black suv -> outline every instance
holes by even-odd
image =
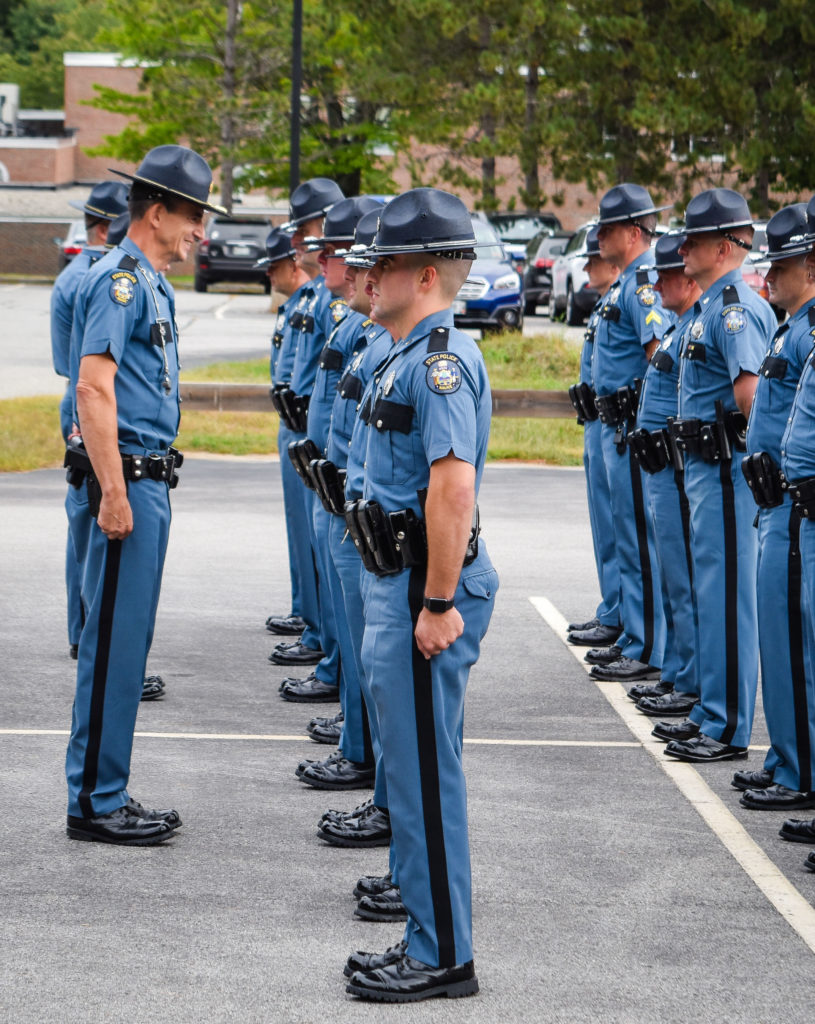
[[[195,258],[194,289],[199,292],[206,292],[209,285],[221,281],[238,281],[260,284],[268,294],[270,286],[266,272],[253,269],[255,262],[265,255],[265,242],[270,229],[269,221],[260,217],[222,216],[213,213],[208,221],[204,240],[199,245]]]

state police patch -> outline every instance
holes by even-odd
[[[451,394],[458,390],[461,384],[462,378],[458,357],[448,352],[434,353],[424,361],[424,365],[428,368],[426,374],[426,383],[432,392],[444,395]]]
[[[114,302],[124,306],[128,305],[134,297],[136,280],[135,276],[125,271],[117,271],[112,276],[110,288],[110,295]]]
[[[656,296],[651,284],[646,284],[641,286],[636,290],[636,294],[641,305],[648,307],[653,306],[656,300]]]
[[[740,333],[746,326],[746,319],[744,315],[744,308],[740,306],[731,306],[724,310],[722,314],[724,321],[724,329],[729,333]]]

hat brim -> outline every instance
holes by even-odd
[[[100,209],[78,200],[69,200],[68,205],[82,212],[101,219],[112,221],[116,219],[121,213],[111,213]]]
[[[765,262],[779,262],[784,260],[790,258],[806,255],[812,251],[812,245],[815,240],[815,236],[806,236],[801,241],[790,247],[779,250],[756,253],[751,253],[748,258],[754,264]]]
[[[686,226],[681,229],[681,233],[686,235],[706,233],[722,233],[728,230],[741,227],[754,227],[754,222],[751,220],[743,220],[712,226],[688,227]]]
[[[292,233],[300,226],[312,220],[325,217],[325,214],[337,203],[331,203],[320,209],[303,216],[293,219],[283,224],[279,225],[279,229],[288,233]]]
[[[380,246],[372,245],[363,253],[367,258],[376,259],[384,256],[416,253],[420,254],[425,253],[430,254],[448,252],[461,252],[459,259],[476,259],[475,249],[479,247],[474,237],[471,239],[431,243],[419,243],[411,245],[393,246]],[[495,246],[495,242],[489,243],[480,243],[481,247]]]
[[[168,195],[172,195],[190,202],[203,209],[226,216],[231,216],[225,207],[203,201],[190,195],[157,182],[138,175],[134,175],[111,168],[108,168],[111,172],[129,180],[158,190]]]
[[[618,223],[634,220],[641,217],[662,212],[673,207],[673,203],[660,206],[656,206],[635,212],[613,217],[597,217],[596,226],[600,226],[605,224]]]

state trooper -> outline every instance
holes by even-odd
[[[373,784],[374,762],[369,729],[357,670],[358,654],[354,649],[344,603],[342,586],[334,561],[329,538],[332,519],[343,516],[344,493],[338,467],[326,457],[332,411],[339,381],[353,346],[360,334],[361,315],[348,310],[344,303],[344,314],[328,336],[320,353],[308,410],[306,461],[301,463],[304,484],[310,488],[313,500],[312,525],[316,549],[322,552],[321,597],[330,603],[340,655],[340,701],[344,720],[338,753],[320,762],[304,760],[295,772],[301,781],[317,788],[332,789],[364,788]],[[320,252],[319,259],[327,289],[344,300],[347,286],[343,254],[353,244],[356,225],[364,214],[382,209],[382,202],[366,196],[339,201],[325,216],[323,236],[312,243]]]
[[[169,489],[175,484],[180,460],[173,446],[179,422],[177,333],[172,288],[158,269],[183,260],[203,236],[205,210],[224,211],[208,202],[213,178],[205,159],[186,147],[164,144],[149,151],[134,174],[117,172],[132,182],[128,199],[131,222],[127,237],[89,270],[76,304],[73,329],[79,361],[75,405],[82,434],[89,505],[95,522],[89,534],[84,585],[87,615],[79,643],[76,692],[66,764],[68,791],[67,833],[72,839],[128,845],[152,845],[168,839],[182,822],[176,810],[148,811],[127,792],[134,729],[146,659],[153,631],[170,522]]]
[[[587,273],[589,287],[598,291],[598,301],[589,317],[581,351],[580,382],[569,391],[578,419],[584,430],[584,452],[583,457],[593,548],[601,598],[594,618],[586,622],[569,624],[569,643],[581,646],[602,647],[613,645],[620,634],[620,580],[614,538],[610,496],[601,445],[601,426],[596,408],[592,372],[592,355],[602,299],[619,276],[620,267],[600,257],[597,225],[586,234],[586,261],[583,269]]]
[[[293,231],[292,244],[296,251],[298,265],[312,278],[304,290],[306,298],[302,313],[294,317],[295,347],[288,392],[289,406],[295,410],[292,442],[306,440],[308,409],[321,351],[331,328],[345,316],[346,308],[343,300],[335,296],[326,288],[318,258],[318,252],[310,243],[321,234],[325,214],[344,197],[337,184],[329,179],[315,178],[301,185],[292,196],[292,208],[299,210],[299,215],[282,228]],[[308,678],[284,680],[279,693],[284,700],[304,703],[334,701],[339,697],[340,653],[332,603],[327,584],[326,554],[317,543],[313,526],[313,500],[309,492],[306,496],[306,517],[301,529],[306,532],[316,571],[319,612],[319,630],[317,638],[304,635],[299,641],[279,643],[268,659],[274,664],[289,666],[316,665]]]
[[[50,315],[52,358],[55,372],[66,379],[66,390],[60,405],[60,427],[65,444],[74,433],[73,396],[70,379],[70,342],[75,296],[80,283],[89,269],[104,253],[108,230],[113,220],[126,210],[126,188],[121,182],[105,181],[94,186],[85,202],[71,200],[69,204],[83,212],[87,240],[81,251],[65,267],[56,279],[50,301]],[[67,538],[65,567],[69,652],[72,658],[76,658],[84,614],[81,597],[80,580],[81,559],[77,555],[69,528]],[[77,492],[80,488],[69,488],[66,499],[66,510],[69,520],[73,514],[81,514],[82,503]]]
[[[370,406],[369,395],[376,379],[376,369],[391,352],[392,339],[385,329],[369,319],[371,301],[363,278],[372,263],[360,252],[372,243],[377,227],[380,211],[374,210],[362,216],[355,229],[355,244],[345,257],[348,305],[360,319],[354,331],[344,331],[352,348],[334,398],[326,456],[346,475],[345,498],[351,502],[362,499],[366,442]],[[351,646],[357,661],[357,677],[361,692],[356,699],[362,707],[349,709],[349,715],[363,716],[362,726],[367,725],[376,766],[373,798],[349,812],[328,810],[318,823],[318,836],[328,843],[345,847],[364,848],[389,844],[392,836],[387,805],[387,786],[381,759],[381,740],[374,702],[370,687],[370,673],[361,657],[364,622],[363,583],[367,575],[354,544],[349,542],[343,517],[333,516],[330,525],[329,542],[336,569],[341,581]],[[387,921],[405,920],[406,912],[402,901],[391,846],[389,870],[385,875],[362,876],[353,888],[358,901],[354,915],[366,920]],[[351,704],[347,680],[344,704]]]
[[[634,425],[640,385],[648,363],[668,324],[654,287],[653,254],[650,248],[659,208],[655,207],[646,188],[626,182],[609,190],[601,200],[597,231],[601,256],[623,268],[619,278],[603,299],[595,337],[592,369],[597,408],[602,422],[601,443],[611,502],[616,553],[620,576],[622,633],[613,648],[592,649],[585,659],[593,663],[593,678],[625,682],[659,677],[666,632],[660,598],[652,525],[646,511],[641,470],[626,442],[626,434]]]
[[[272,397],[281,419],[281,430],[278,437],[291,575],[300,589],[302,608],[300,615],[290,616],[271,615],[265,623],[270,632],[286,636],[300,636],[295,642],[279,644],[268,658],[272,663],[297,666],[319,664],[323,656],[320,637],[321,626],[318,588],[306,496],[293,467],[289,467],[286,454],[289,443],[305,438],[308,393],[300,393],[292,386],[298,347],[305,328],[308,335],[314,331],[314,307],[317,295],[322,292],[316,253],[308,253],[304,238],[321,233],[324,214],[344,196],[338,185],[330,179],[316,178],[300,184],[290,196],[289,221],[280,228],[290,234],[298,268],[309,279],[300,285],[290,299],[287,329],[274,375]],[[338,692],[335,666],[320,666],[319,672],[313,671],[303,682],[307,683],[319,677],[324,699],[336,699]]]
[[[404,940],[382,954],[354,953],[346,965],[349,992],[363,998],[401,1002],[440,996],[467,996],[479,990],[472,959],[471,887],[465,784],[461,761],[464,700],[467,680],[491,616],[498,579],[478,534],[476,498],[486,455],[492,401],[485,365],[477,344],[453,327],[451,306],[473,260],[475,240],[470,216],[460,199],[435,189],[419,188],[393,199],[384,209],[370,252],[376,263],[368,273],[373,316],[395,338],[391,354],[377,371],[368,426],[363,500],[346,505],[346,521],[369,573],[364,583],[365,623],[362,654],[378,719],[399,886],[408,917]]]
[[[290,320],[305,301],[305,289],[311,280],[298,264],[290,235],[280,228],[274,228],[266,238],[266,255],[256,263],[256,269],[265,269],[272,292],[286,297],[278,307],[270,349],[270,396],[280,416],[277,439],[284,504],[291,597],[290,612],[286,615],[270,615],[266,621],[266,630],[278,635],[299,636],[309,629],[316,638],[318,628],[317,584],[310,544],[301,541],[305,512],[305,501],[294,469],[287,455],[287,448],[293,432],[288,423],[290,412],[279,392],[287,392],[293,362],[296,336]]]
[[[672,232],[659,238],[654,249],[657,280],[655,287],[669,316],[674,320],[666,330],[662,342],[650,360],[643,383],[637,417],[637,429],[629,435],[629,442],[645,473],[644,480],[649,510],[653,525],[666,627],[666,639],[661,681],[633,686],[628,695],[636,701],[638,709],[648,716],[684,716],[698,701],[698,669],[696,657],[696,599],[693,585],[690,543],[690,511],[684,488],[683,464],[681,454],[671,440],[668,427],[677,414],[677,388],[679,373],[679,342],[700,293],[698,285],[684,273],[684,263],[678,251],[685,237]]]
[[[756,538],[752,523],[756,511],[736,453],[744,450],[743,435],[762,359],[777,322],[771,308],[744,283],[740,269],[753,237],[752,219],[745,199],[732,189],[715,188],[693,197],[686,210],[685,241],[680,249],[687,275],[695,280],[702,291],[681,339],[678,418],[670,428],[685,460],[685,488],[690,507],[692,565],[698,612],[697,641],[700,699],[685,721],[662,724],[661,739],[671,738],[664,753],[683,761],[706,762],[746,758],[754,711],[758,663],[756,608]]]
[[[788,313],[788,319],[775,332],[761,366],[747,430],[747,454],[742,469],[758,506],[757,612],[763,707],[771,744],[760,771],[735,772],[732,785],[743,793],[739,803],[750,809],[794,809],[815,807],[812,776],[812,755],[815,737],[815,685],[811,665],[813,649],[812,621],[803,603],[799,538],[801,518],[781,477],[781,445],[802,373],[815,345],[815,284],[809,275],[805,259],[811,248],[804,202],[778,210],[765,227],[769,251],[760,255],[771,264],[765,275],[771,302]]]

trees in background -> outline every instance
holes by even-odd
[[[669,0],[656,5],[633,0],[365,0],[304,0],[302,174],[336,176],[346,193],[391,191],[395,156],[406,162],[414,182],[475,190],[484,209],[497,205],[500,157],[517,157],[524,180],[516,204],[533,210],[558,198],[541,192],[540,169],[546,165],[563,182],[584,182],[594,190],[629,178],[684,199],[700,187],[734,181],[750,195],[756,213],[768,214],[778,194],[815,188],[815,149],[808,143],[815,120],[815,25],[801,0]],[[255,185],[285,189],[288,182],[288,116],[291,0],[130,0],[126,6],[103,0],[0,0],[0,78],[21,83],[24,105],[59,106],[64,49],[112,49],[144,63],[143,88],[135,97],[100,89],[98,105],[132,116],[134,124],[104,146],[107,154],[136,160],[150,146],[184,137],[220,168],[227,206],[234,188]]]

